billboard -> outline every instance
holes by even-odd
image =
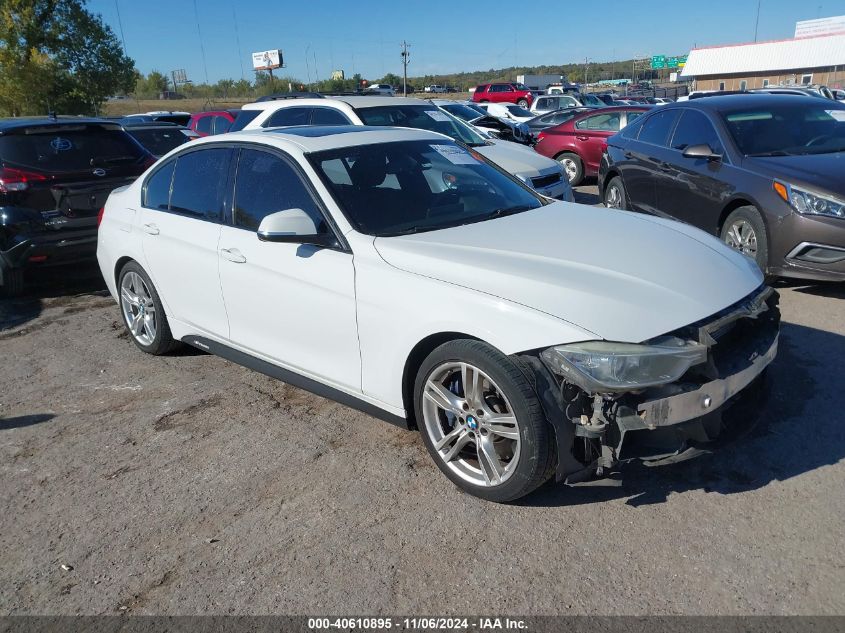
[[[841,16],[837,16],[796,22],[794,38],[801,38],[832,34],[837,33],[845,33],[845,15]]]
[[[279,68],[283,66],[283,56],[281,50],[271,50],[267,51],[255,52],[252,55],[253,66],[254,70],[267,70]]]

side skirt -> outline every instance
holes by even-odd
[[[289,370],[280,367],[225,345],[200,336],[189,335],[180,339],[185,343],[271,377],[357,410],[405,429],[409,429],[408,423],[405,418],[390,413],[366,401]]]

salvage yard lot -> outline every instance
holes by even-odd
[[[159,359],[139,352],[126,335],[117,307],[97,280],[83,279],[61,287],[42,280],[27,298],[0,302],[0,457],[2,461],[0,607],[4,613],[213,613],[370,614],[531,613],[837,614],[845,612],[842,524],[845,520],[845,400],[841,372],[845,355],[845,288],[841,285],[780,284],[783,324],[780,355],[771,369],[773,390],[761,425],[739,443],[715,455],[665,468],[628,467],[621,487],[545,487],[515,505],[496,505],[462,494],[436,470],[418,436],[212,356],[189,350]]]

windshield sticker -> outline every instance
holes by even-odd
[[[478,163],[477,159],[470,154],[469,152],[458,146],[454,145],[431,145],[432,148],[447,160],[453,164],[458,165],[474,165]]]
[[[845,122],[845,110],[826,110],[825,112],[836,121],[841,122]]]
[[[60,137],[56,137],[50,141],[51,147],[56,151],[65,151],[69,150],[73,147],[72,142],[68,139]]]
[[[448,115],[438,110],[426,110],[425,113],[429,116],[436,121],[443,122],[447,122],[450,120]]]

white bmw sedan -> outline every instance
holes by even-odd
[[[451,481],[470,493],[496,502],[520,498],[553,477],[571,483],[594,477],[631,458],[678,461],[710,444],[724,431],[751,420],[765,368],[776,354],[779,321],[776,294],[765,286],[757,265],[704,232],[673,221],[549,200],[470,149],[436,133],[419,130],[346,126],[257,130],[205,138],[172,151],[134,183],[111,194],[100,221],[98,261],[134,343],[146,353],[163,355],[184,342],[405,427],[418,429],[435,463]]]

